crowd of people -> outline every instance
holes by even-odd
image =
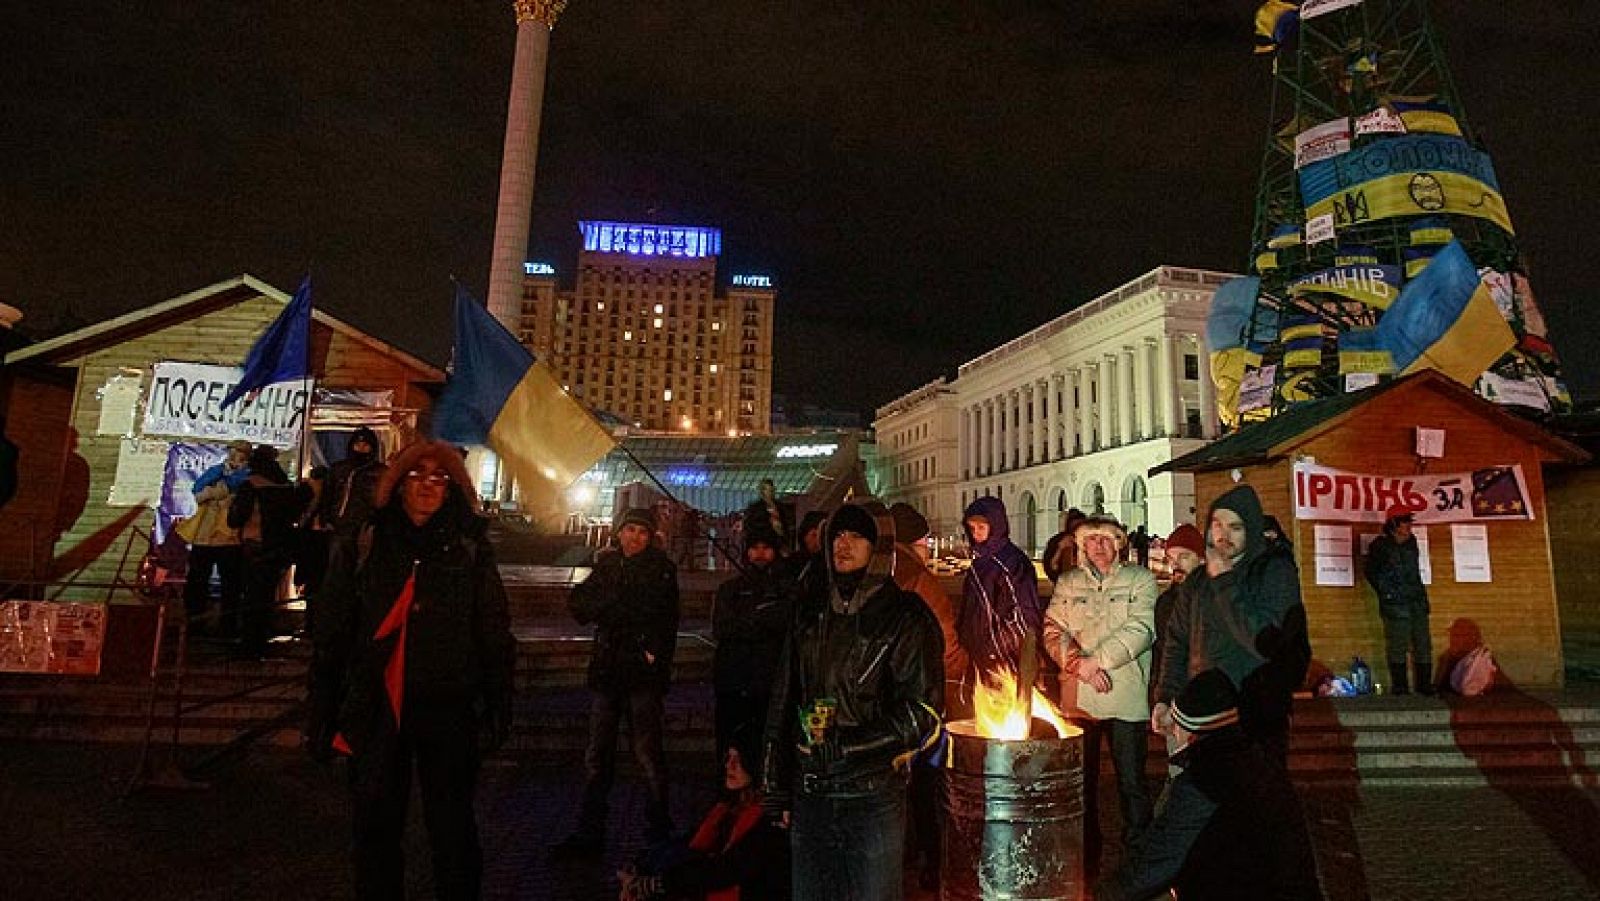
[[[862,500],[799,517],[769,489],[742,516],[740,570],[717,589],[712,614],[715,746],[724,794],[697,827],[681,833],[671,819],[663,721],[680,617],[678,570],[660,547],[652,510],[627,510],[568,605],[575,620],[595,630],[587,683],[591,696],[583,791],[572,830],[551,848],[558,856],[595,857],[605,850],[620,728],[625,720],[643,784],[646,854],[619,874],[623,898],[898,899],[907,862],[928,890],[940,882],[944,724],[972,716],[974,691],[1000,674],[1031,679],[1045,662],[1062,709],[1084,732],[1085,871],[1098,898],[1319,898],[1306,823],[1286,771],[1291,702],[1311,659],[1292,549],[1251,488],[1241,484],[1217,499],[1202,522],[1154,539],[1107,516],[1069,511],[1038,564],[1011,540],[1007,511],[998,498],[977,497],[962,518],[971,558],[957,596],[928,567],[929,522],[911,506]],[[227,458],[194,483],[200,512],[191,550],[190,613],[206,613],[211,572],[221,575],[223,618],[247,655],[264,649],[273,601],[290,563],[318,588],[309,626],[314,646],[306,743],[317,758],[349,757],[357,895],[398,898],[403,878],[403,833],[413,777],[419,782],[439,897],[476,898],[483,871],[472,804],[480,758],[509,735],[515,642],[485,520],[457,448],[417,442],[385,462],[372,432],[353,434],[345,459],[292,485],[271,447],[230,446]],[[1407,512],[1394,511],[1368,573],[1380,597],[1397,689],[1412,658],[1419,689],[1429,686],[1426,609]],[[1102,756],[1110,755],[1122,832],[1099,835],[1098,799]],[[1156,801],[1145,776],[1151,732],[1165,738],[1169,778]],[[1100,872],[1107,842],[1118,845],[1115,869]]]
[[[646,836],[652,851],[622,874],[622,898],[899,898],[908,861],[925,889],[939,883],[942,778],[939,760],[945,722],[971,717],[974,690],[997,673],[1036,673],[1040,657],[1054,663],[1062,709],[1084,730],[1086,871],[1098,898],[1274,898],[1320,898],[1308,831],[1286,768],[1291,701],[1311,662],[1304,611],[1291,549],[1251,488],[1240,485],[1217,500],[1199,527],[1184,523],[1162,540],[1103,516],[1070,511],[1040,560],[1050,591],[1043,593],[1035,562],[1011,540],[1007,512],[998,498],[979,497],[963,513],[970,557],[959,596],[945,590],[928,565],[928,521],[913,508],[864,500],[799,520],[768,490],[744,515],[742,569],[717,590],[713,613],[716,746],[728,793],[686,843],[658,818],[659,700],[632,709],[636,754],[647,782]],[[668,574],[625,583],[614,572],[667,573],[622,535],[570,601],[578,621],[596,623],[596,662],[621,652],[641,674],[670,652],[648,624],[675,621],[677,609]],[[596,681],[586,792],[575,831],[554,847],[560,854],[595,855],[601,851],[616,715],[628,677]],[[1102,748],[1110,757],[1122,823],[1116,869],[1102,873],[1097,799]],[[1150,732],[1165,738],[1170,777],[1156,802],[1145,777]],[[644,539],[652,525],[648,511],[636,510],[621,521]],[[666,687],[662,672],[651,680],[652,692]]]

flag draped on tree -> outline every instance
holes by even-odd
[[[290,302],[257,340],[247,355],[242,376],[220,403],[224,410],[240,397],[276,383],[306,378],[309,371],[309,328],[311,316],[311,282],[309,273],[303,280]]]
[[[565,393],[551,373],[462,287],[457,285],[455,303],[456,330],[453,371],[434,411],[434,432],[440,439],[462,445],[487,445],[502,458],[520,485],[524,506],[538,514],[556,513],[562,492],[615,445],[611,435],[575,400]]]

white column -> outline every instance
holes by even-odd
[[[1064,456],[1064,436],[1067,426],[1063,413],[1063,377],[1059,374],[1052,374],[1047,380],[1047,393],[1046,402],[1050,412],[1046,442],[1048,460],[1058,460]]]
[[[1199,397],[1202,431],[1205,437],[1209,439],[1217,437],[1219,433],[1219,423],[1214,392],[1214,387],[1210,374],[1209,357],[1203,334],[1196,334],[1194,338],[1198,362],[1199,388]]]
[[[1003,413],[1002,402],[1003,398],[996,396],[989,401],[989,413],[991,432],[989,436],[989,464],[986,470],[987,474],[993,474],[1001,469],[1001,459],[1002,419]]]
[[[1180,384],[1178,364],[1175,359],[1176,349],[1176,338],[1170,334],[1163,334],[1160,339],[1158,359],[1160,372],[1158,390],[1161,394],[1160,403],[1162,418],[1162,428],[1164,435],[1170,438],[1178,435],[1179,424]]]
[[[1148,339],[1140,337],[1135,345],[1135,390],[1137,401],[1137,429],[1141,439],[1147,440],[1155,436],[1155,424],[1152,418],[1154,402],[1151,386],[1152,381],[1150,344]]]
[[[959,419],[958,446],[958,464],[960,472],[960,478],[964,480],[969,477],[970,469],[968,461],[968,450],[970,446],[970,409],[964,408],[960,410]]]
[[[1032,394],[1034,427],[1033,432],[1033,458],[1035,463],[1042,463],[1048,461],[1049,411],[1048,405],[1049,391],[1049,380],[1035,380]]]
[[[1074,395],[1077,382],[1077,369],[1068,369],[1062,375],[1060,381],[1060,403],[1062,407],[1061,426],[1061,458],[1067,458],[1076,455],[1076,442],[1079,431],[1078,424],[1079,413]]]
[[[1089,363],[1079,369],[1077,402],[1079,417],[1079,429],[1077,438],[1081,453],[1087,454],[1093,451],[1095,443],[1093,389],[1093,383],[1098,371],[1097,364]]]
[[[1118,364],[1117,387],[1118,409],[1118,426],[1120,443],[1126,445],[1134,443],[1134,401],[1133,352],[1131,347],[1123,347],[1116,354]]]
[[[1014,470],[1020,466],[1022,457],[1021,453],[1023,432],[1025,427],[1022,415],[1022,390],[1019,386],[1008,394],[1008,412],[1010,428],[1007,452],[1007,465],[1009,469]]]
[[[1113,447],[1116,409],[1114,382],[1115,359],[1109,355],[1102,355],[1097,364],[1098,374],[1097,406],[1100,417],[1099,435],[1101,448]]]

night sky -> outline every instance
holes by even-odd
[[[1253,195],[1267,119],[1268,62],[1250,54],[1253,2],[824,2],[573,0],[553,35],[529,257],[572,271],[580,217],[717,225],[724,230],[723,272],[772,273],[780,286],[774,390],[797,402],[864,412],[1161,263],[1238,270],[1247,255]],[[514,27],[509,0],[172,3],[155,0],[53,0],[0,14],[0,299],[23,308],[36,325],[103,319],[247,271],[290,291],[309,265],[318,306],[435,361],[448,354],[451,273],[485,294]],[[1594,123],[1600,119],[1592,4],[1473,1],[1434,4],[1469,119],[1487,141],[1569,379],[1586,395],[1600,389],[1600,347],[1590,301]]]

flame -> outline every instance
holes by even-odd
[[[1019,696],[1016,677],[1011,672],[998,672],[977,681],[974,692],[974,725],[977,733],[982,737],[1006,740],[1024,740],[1029,738],[1032,718],[1044,720],[1054,728],[1060,739],[1077,733],[1077,728],[1069,724],[1051,701],[1037,687],[1031,688],[1031,707]]]

